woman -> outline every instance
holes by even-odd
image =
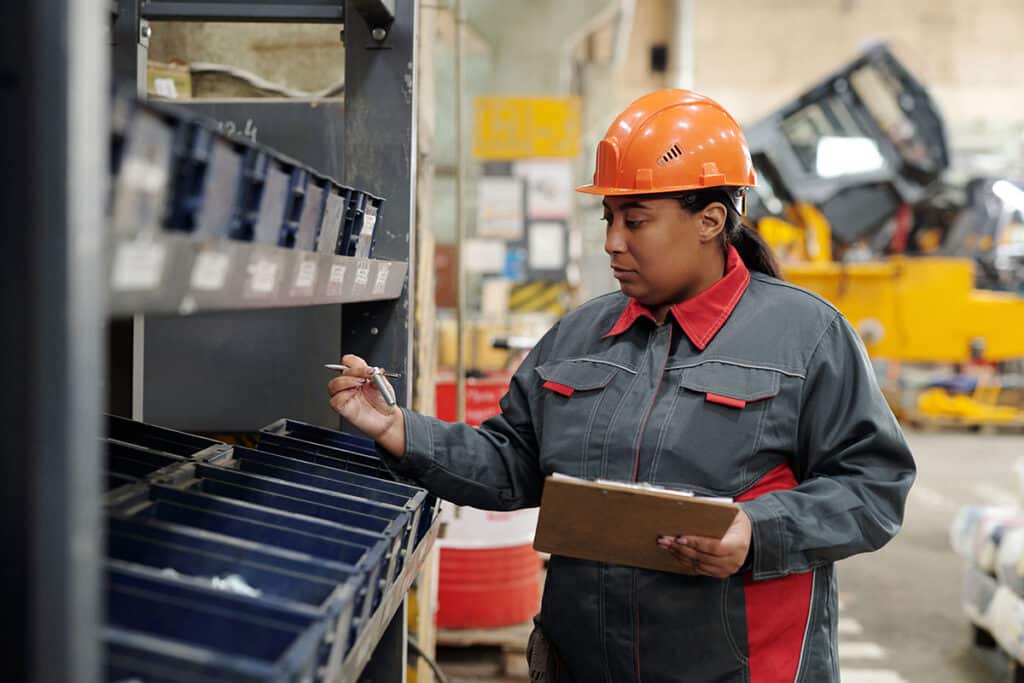
[[[756,184],[749,152],[738,124],[718,103],[690,91],[670,90],[647,95],[626,108],[599,144],[594,182],[578,191],[604,196],[607,253],[622,290],[593,299],[565,317],[544,336],[514,376],[500,414],[477,429],[387,407],[368,379],[370,371],[359,357],[345,356],[349,371],[329,384],[332,407],[379,443],[392,469],[453,502],[491,510],[538,506],[544,477],[555,472],[583,477],[645,482],[734,498],[742,509],[723,539],[663,538],[657,542],[693,575],[673,574],[552,556],[540,616],[541,631],[555,654],[547,679],[580,683],[634,681],[838,682],[836,640],[837,594],[833,562],[853,554],[878,549],[897,533],[916,469],[900,430],[880,392],[861,342],[847,321],[825,300],[781,281],[767,245],[741,222],[745,189]]]

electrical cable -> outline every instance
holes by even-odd
[[[320,91],[305,91],[291,88],[285,85],[268,80],[250,71],[235,66],[223,64],[206,62],[194,62],[189,65],[191,73],[215,73],[229,76],[247,83],[258,89],[279,94],[287,97],[301,99],[325,99],[344,93],[344,81],[340,81]]]
[[[423,651],[414,637],[408,634],[407,639],[408,648],[414,654],[422,659],[432,671],[438,683],[449,683],[448,679],[440,669],[436,662]]]

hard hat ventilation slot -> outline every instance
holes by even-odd
[[[682,156],[682,152],[678,145],[679,144],[673,144],[663,155],[658,161],[658,165],[661,166]]]

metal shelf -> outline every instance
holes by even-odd
[[[114,246],[109,283],[111,313],[115,316],[138,314],[189,314],[205,311],[304,306],[309,305],[391,300],[401,296],[408,267],[406,262],[347,257],[238,241],[197,238],[184,233],[159,232],[117,241]]]
[[[410,556],[400,574],[388,589],[381,601],[380,605],[365,627],[361,631],[358,639],[347,655],[342,665],[337,683],[354,683],[360,676],[399,609],[437,538],[440,527],[440,517],[434,520],[430,529]]]

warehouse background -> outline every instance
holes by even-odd
[[[102,270],[107,281],[115,259],[90,240],[67,253],[85,254],[82,261],[45,260],[30,286],[15,279],[36,262],[14,249],[34,234],[15,232],[3,299],[15,330],[4,330],[12,356],[3,365],[12,378],[32,356],[34,384],[5,398],[12,422],[60,380],[78,392],[31,423],[37,428],[86,395],[103,404],[90,410],[127,416],[141,412],[151,422],[251,447],[256,431],[287,414],[326,427],[339,426],[323,398],[321,360],[332,361],[338,349],[374,351],[384,337],[408,355],[408,386],[400,388],[419,411],[478,424],[496,412],[511,373],[533,343],[557,318],[587,299],[616,288],[604,250],[599,198],[580,196],[570,190],[590,179],[595,145],[614,116],[639,95],[664,87],[690,87],[721,101],[745,126],[791,101],[874,45],[884,44],[925,88],[942,116],[952,160],[941,181],[961,200],[971,178],[984,177],[1010,183],[1007,238],[1024,244],[1024,3],[1011,0],[421,0],[407,69],[399,66],[402,98],[411,111],[415,91],[415,133],[374,128],[367,137],[415,143],[408,159],[392,162],[408,173],[414,161],[413,230],[393,231],[386,201],[380,235],[411,248],[409,302],[397,315],[339,304],[191,314],[193,308],[162,309],[159,316],[132,315],[123,298],[106,324],[106,367],[102,369],[92,308],[35,306],[68,277],[66,287],[79,297],[89,289],[79,284]],[[839,626],[843,680],[854,683],[992,683],[1024,680],[1024,358],[1005,357],[1004,349],[1024,348],[1024,290],[981,293],[985,300],[1007,303],[998,342],[915,363],[919,359],[873,357],[881,386],[904,424],[921,471],[908,505],[906,530],[880,553],[842,563]],[[149,21],[146,90],[150,99],[185,104],[210,117],[221,134],[280,147],[322,173],[341,179],[355,164],[343,156],[346,113],[373,120],[379,105],[345,82],[356,34],[337,24]],[[403,613],[414,647],[405,672],[408,680],[435,680],[431,659],[437,659],[451,681],[525,681],[523,652],[543,580],[543,561],[530,547],[536,512],[497,515],[445,506],[437,549],[418,546],[423,565]],[[954,297],[973,295],[976,272],[964,260],[908,299],[915,315],[894,319],[931,322],[892,333],[891,295],[930,276],[858,241],[845,262],[816,261],[811,269],[836,267],[820,282],[844,309],[886,326],[856,323],[870,350],[883,340],[904,339],[933,351],[966,323],[942,318]],[[3,131],[5,158],[32,157],[26,141],[64,126],[63,110],[48,103],[51,71],[18,69],[41,54],[66,54],[52,44],[58,34],[35,22],[36,52],[16,50],[15,35],[3,42],[2,111],[21,113],[20,97],[35,97],[24,125]],[[32,461],[4,452],[11,482],[30,481],[23,499],[11,494],[10,506],[47,508],[40,491],[73,498],[74,484],[95,475],[84,460],[44,462],[68,486],[56,492],[25,469]],[[72,170],[100,157],[89,138],[70,126]],[[12,214],[10,232],[23,225],[55,226],[57,205],[38,199],[45,212]],[[74,612],[62,593],[47,592],[52,622]],[[25,187],[50,188],[41,170],[65,167],[26,164]],[[11,211],[21,211],[28,192],[8,182],[5,196]],[[67,204],[98,216],[101,191]],[[5,29],[19,26],[28,11],[5,9]],[[851,310],[858,277],[875,278]],[[84,236],[87,221],[67,220],[68,235]],[[108,93],[107,82],[78,84],[95,93]],[[301,127],[274,105],[301,112]],[[75,640],[67,619],[58,644]],[[509,119],[539,124],[502,129]],[[79,552],[95,538],[74,537]]]

